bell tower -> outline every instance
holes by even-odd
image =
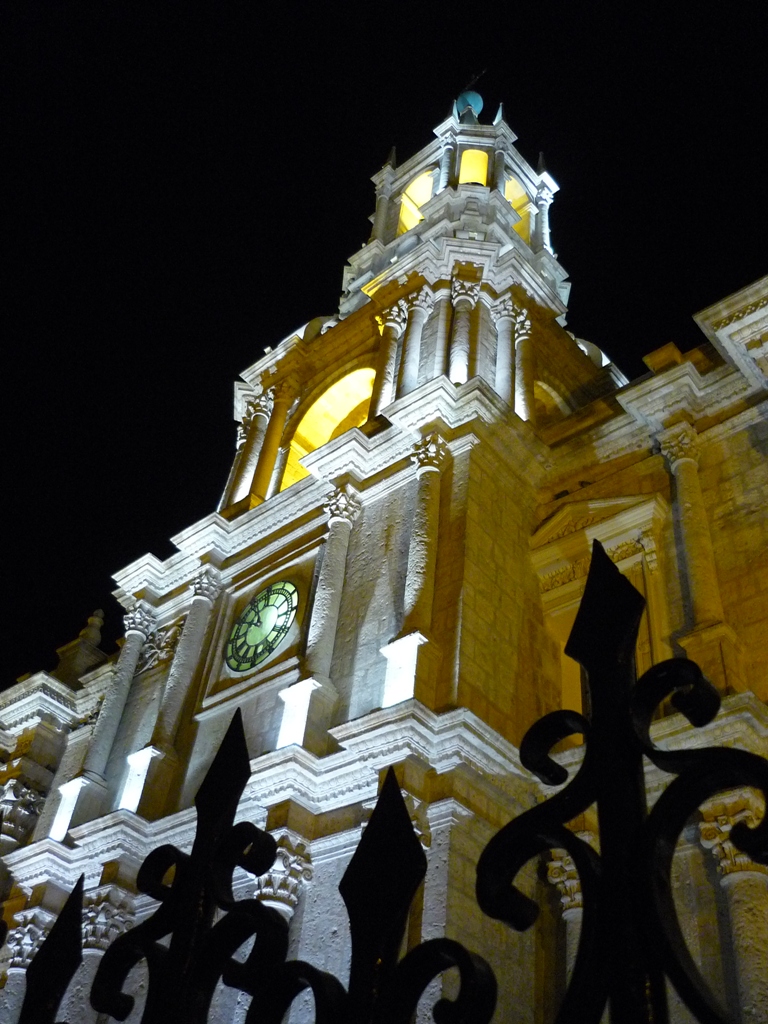
[[[84,873],[92,943],[65,1018],[97,1024],[84,998],[103,948],[99,920],[138,921],[148,908],[136,885],[136,869],[149,851],[166,842],[187,849],[194,834],[193,799],[237,708],[241,713],[252,767],[239,812],[277,838],[282,866],[263,878],[235,876],[237,898],[263,897],[291,922],[291,951],[342,978],[349,962],[349,935],[338,883],[360,837],[384,771],[393,764],[429,863],[423,894],[411,910],[409,943],[438,936],[460,937],[503,978],[496,1019],[544,1020],[554,997],[531,966],[537,957],[556,958],[558,941],[573,962],[582,898],[570,864],[552,859],[566,917],[533,867],[522,884],[549,909],[549,931],[516,934],[484,920],[474,896],[474,866],[491,834],[542,797],[542,786],[521,765],[518,747],[529,726],[550,710],[582,707],[580,669],[564,652],[596,538],[647,600],[635,657],[640,671],[673,655],[676,643],[696,652],[725,696],[733,734],[746,730],[755,750],[766,736],[759,667],[766,620],[756,612],[760,551],[750,510],[764,508],[765,464],[752,458],[751,437],[764,427],[764,379],[758,357],[766,284],[761,283],[699,316],[715,343],[685,356],[671,344],[648,357],[649,374],[631,385],[596,347],[565,330],[569,284],[552,246],[549,212],[559,187],[540,161],[536,170],[522,158],[500,108],[492,123],[483,123],[481,96],[465,91],[425,148],[400,164],[393,155],[376,175],[371,238],[345,266],[339,309],[300,326],[244,371],[233,389],[237,441],[219,506],[172,538],[177,551],[165,560],[148,553],[115,574],[126,636],[114,656],[99,650],[101,613],[61,655],[57,670],[30,675],[0,695],[0,740],[5,748],[3,854],[12,885],[5,1004],[19,1006],[30,948],[59,911],[63,893]],[[210,1021],[244,1023],[248,1006],[223,984],[215,995]],[[686,838],[691,885],[707,883],[699,846]],[[673,745],[688,726],[668,717],[661,723]],[[701,917],[714,933],[718,914],[712,895]],[[574,768],[582,755],[575,743],[562,756]],[[729,524],[729,535],[710,530],[711,515]],[[129,982],[140,999],[145,981],[139,971]]]

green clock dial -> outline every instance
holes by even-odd
[[[242,672],[250,670],[262,662],[281,644],[294,620],[298,605],[298,595],[296,587],[288,582],[277,582],[267,587],[253,598],[244,609],[233,628],[226,646],[226,663],[233,671]]]

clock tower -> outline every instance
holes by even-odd
[[[372,237],[345,267],[338,311],[303,324],[243,372],[233,391],[237,445],[218,509],[172,538],[178,551],[165,561],[148,554],[116,574],[126,636],[115,658],[98,650],[98,616],[61,655],[57,671],[33,675],[0,696],[3,740],[9,752],[6,805],[23,806],[8,786],[27,793],[25,828],[2,827],[12,929],[5,954],[8,1006],[23,993],[23,969],[75,879],[85,872],[87,924],[81,983],[68,997],[69,1019],[97,1020],[84,995],[107,940],[147,914],[150,900],[136,892],[136,870],[150,850],[167,841],[183,847],[194,835],[193,798],[237,707],[243,716],[252,772],[239,813],[275,834],[281,853],[272,872],[256,880],[243,874],[238,895],[259,896],[290,919],[293,954],[343,978],[350,950],[338,882],[362,832],[384,770],[394,764],[429,863],[423,894],[412,911],[408,941],[451,935],[490,961],[501,981],[497,1020],[550,1020],[575,950],[581,911],[578,877],[565,857],[530,867],[523,883],[546,909],[537,928],[519,935],[483,917],[474,899],[474,865],[492,833],[541,798],[543,786],[521,767],[518,748],[525,731],[548,710],[582,707],[580,668],[563,653],[584,584],[591,541],[596,537],[648,601],[636,655],[639,670],[688,649],[726,696],[726,721],[755,750],[768,734],[759,645],[768,607],[735,629],[746,593],[735,582],[759,571],[759,543],[739,517],[765,481],[765,465],[746,471],[745,438],[764,424],[765,369],[735,334],[765,305],[733,297],[729,311],[700,314],[713,340],[691,357],[669,345],[648,357],[650,374],[632,386],[595,346],[565,329],[570,284],[553,248],[549,214],[559,186],[541,163],[536,169],[520,156],[501,109],[491,123],[481,122],[482,99],[471,91],[460,96],[428,146],[398,166],[392,158],[376,175]],[[726,513],[745,545],[734,563],[711,527],[713,477],[700,468],[732,465],[746,499]],[[705,894],[688,909],[690,932],[717,918],[726,893],[714,890],[705,867],[709,853],[693,833],[685,839],[685,885]],[[221,986],[211,1020],[244,1021],[248,1007],[241,994]],[[678,715],[660,722],[671,743],[688,728]],[[759,814],[744,793],[733,797],[734,814]],[[143,982],[140,969],[130,980],[140,1003]],[[575,766],[581,748],[571,747],[561,757]],[[587,835],[594,825],[585,818],[574,826]],[[312,1018],[297,1002],[293,1020]],[[735,346],[747,370],[727,354]],[[714,983],[728,987],[722,966]]]

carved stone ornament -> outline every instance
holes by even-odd
[[[683,459],[690,459],[698,464],[699,452],[697,441],[697,434],[694,428],[688,423],[681,423],[657,436],[661,450],[673,469],[676,463]]]
[[[44,942],[54,920],[55,915],[39,907],[34,907],[17,912],[14,916],[16,926],[9,930],[6,941],[10,956],[7,962],[7,967],[27,968]]]
[[[351,490],[337,488],[325,501],[323,507],[328,515],[330,521],[339,520],[352,524],[359,514],[362,506],[360,502]]]
[[[376,319],[382,328],[389,327],[394,329],[398,335],[402,332],[407,320],[408,309],[406,303],[402,300],[398,300],[397,302],[377,316]]]
[[[540,208],[544,207],[548,208],[553,202],[554,194],[546,185],[540,184],[537,189],[535,200],[536,206]]]
[[[423,311],[427,316],[433,310],[435,300],[431,290],[426,284],[417,292],[407,297],[405,301],[408,310],[419,311]]]
[[[135,917],[135,911],[133,901],[129,894],[111,885],[107,891],[99,891],[86,896],[83,907],[83,948],[106,950],[113,940],[133,926]]]
[[[414,445],[411,459],[420,468],[442,470],[447,460],[449,453],[449,449],[443,438],[438,433],[434,432],[423,438]]]
[[[547,878],[549,882],[556,886],[560,895],[560,901],[563,910],[581,909],[583,905],[580,880],[573,859],[562,849],[551,850],[551,858],[547,865]]]
[[[305,845],[298,840],[294,842],[289,836],[283,835],[277,841],[277,852],[275,861],[269,872],[258,877],[256,881],[256,897],[268,903],[281,905],[291,916],[298,903],[302,885],[312,879],[313,872],[309,853]]]
[[[240,451],[244,445],[247,438],[247,428],[241,423],[237,423],[236,440],[236,450]]]
[[[725,327],[746,317],[759,310],[768,306],[768,296],[755,302],[746,305],[730,315],[713,323],[712,326],[715,331],[718,331]]]
[[[192,580],[193,593],[195,597],[202,597],[213,603],[220,592],[221,588],[221,577],[219,571],[208,564],[202,568]]]
[[[155,622],[154,612],[144,602],[137,602],[135,606],[124,615],[124,625],[125,633],[132,632],[137,632],[142,634],[145,640],[153,630]]]
[[[702,808],[703,820],[699,824],[701,844],[716,857],[719,874],[726,875],[741,871],[747,871],[768,874],[768,866],[760,864],[751,859],[749,855],[736,848],[730,839],[731,830],[737,822],[743,822],[751,828],[762,820],[763,812],[752,792],[746,790],[738,791],[723,798],[711,801]]]
[[[147,638],[140,656],[137,672],[141,673],[149,670],[157,665],[171,660],[175,652],[183,627],[184,619],[170,625],[156,630]]]
[[[517,306],[514,316],[514,320],[515,326],[514,331],[516,343],[530,336],[532,328],[531,320],[526,310]]]
[[[500,297],[491,308],[492,317],[497,324],[500,319],[514,319],[519,310],[510,295],[507,294]]]
[[[479,298],[480,288],[479,282],[465,280],[460,278],[453,278],[451,284],[451,296],[454,307],[461,301],[468,303],[470,308],[474,308]]]
[[[591,561],[591,556],[585,556],[557,569],[552,571],[540,577],[540,589],[542,593],[546,593],[567,583],[581,578],[587,575]],[[613,547],[605,549],[606,553],[614,563],[634,555],[646,553],[644,546],[640,539],[624,541]]]
[[[31,833],[36,823],[44,802],[44,797],[19,778],[11,778],[0,785],[0,813],[2,817],[2,826],[0,846],[0,852],[7,853],[24,843]]]
[[[245,433],[249,431],[256,416],[270,417],[273,408],[274,398],[274,389],[267,389],[249,400],[246,406],[242,421],[242,426]]]

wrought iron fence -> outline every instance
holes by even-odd
[[[520,931],[533,925],[538,906],[514,885],[522,865],[549,849],[566,849],[579,872],[584,910],[578,953],[555,1024],[598,1024],[607,1006],[614,1024],[665,1024],[667,977],[700,1024],[728,1024],[728,1019],[693,962],[682,936],[671,891],[671,866],[676,843],[689,817],[704,800],[720,790],[747,784],[768,796],[768,761],[753,754],[720,746],[679,752],[658,749],[649,736],[654,710],[667,698],[696,727],[712,721],[720,706],[719,696],[694,663],[678,658],[655,666],[635,683],[633,653],[644,601],[595,542],[585,593],[566,650],[586,671],[590,693],[590,719],[569,710],[546,715],[527,732],[520,749],[522,764],[547,784],[562,786],[552,797],[512,820],[491,839],[477,864],[477,898],[482,911]],[[221,982],[251,996],[247,1024],[279,1024],[300,992],[312,991],[316,1024],[408,1024],[430,982],[451,967],[458,968],[460,983],[456,999],[439,998],[432,1010],[437,1024],[488,1024],[494,1013],[497,982],[487,962],[448,937],[425,942],[399,957],[411,903],[426,873],[427,859],[413,828],[393,770],[389,771],[372,816],[339,886],[349,919],[351,962],[348,985],[307,963],[288,959],[288,924],[280,914],[257,899],[235,900],[231,884],[237,867],[258,876],[271,868],[278,848],[270,835],[248,822],[233,822],[250,770],[241,717],[238,711],[196,797],[197,831],[190,854],[166,844],[148,855],[137,876],[138,889],[158,901],[153,915],[112,942],[100,962],[89,997],[95,1010],[120,1021],[130,1014],[134,1000],[123,991],[128,973],[145,960],[149,979],[141,1024],[205,1024],[216,985]],[[82,882],[81,878],[27,972],[27,989],[18,1024],[54,1024],[60,1002],[81,961]],[[768,816],[753,829],[737,823],[730,836],[734,844],[757,862],[768,864]],[[584,734],[585,758],[573,778],[550,756],[553,745],[575,732]],[[674,778],[649,813],[643,779],[643,756]],[[600,854],[566,826],[594,804],[599,822]],[[249,939],[254,941],[244,962],[233,956]]]

